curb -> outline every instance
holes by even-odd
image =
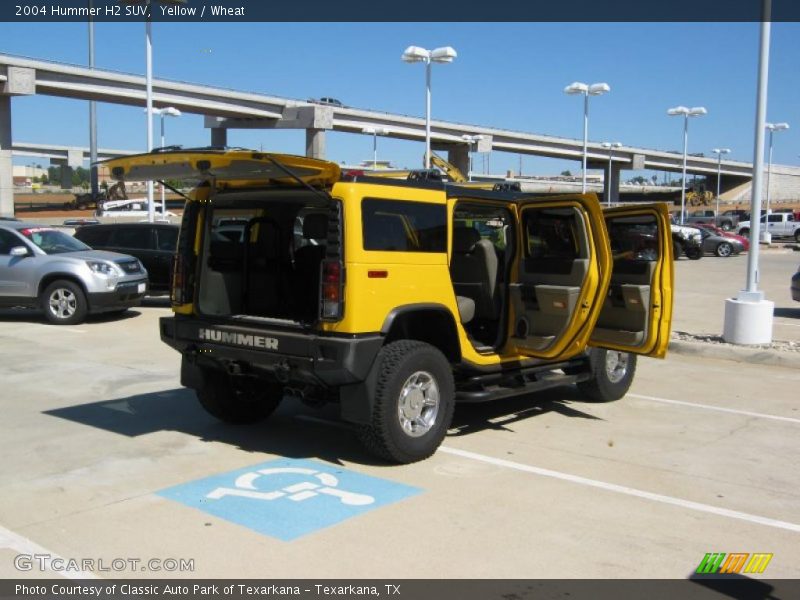
[[[761,364],[800,369],[800,352],[786,352],[755,347],[741,346],[722,343],[695,342],[680,340],[670,340],[669,351],[680,354],[755,364]]]

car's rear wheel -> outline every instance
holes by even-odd
[[[602,348],[592,348],[590,356],[591,379],[577,383],[579,389],[589,400],[597,402],[607,402],[620,399],[626,394],[633,380],[636,368],[636,355]]]
[[[239,377],[232,377],[223,371],[203,370],[203,386],[195,391],[199,402],[208,413],[222,421],[233,424],[250,424],[264,420],[275,411],[283,397],[283,388],[280,384]]]
[[[40,297],[40,304],[49,322],[60,325],[71,325],[83,322],[88,312],[88,303],[83,289],[77,284],[68,280],[57,280],[46,287]]]
[[[716,247],[715,252],[716,256],[721,257],[726,257],[730,256],[733,252],[733,248],[731,244],[726,242],[722,242]]]
[[[799,229],[795,231],[794,238],[796,242],[800,243],[800,229]]]
[[[723,231],[730,231],[733,227],[733,226],[732,222],[728,221],[723,221],[720,226]]]
[[[738,233],[738,235],[740,235],[744,237],[748,237],[750,233],[750,232],[749,228],[742,228]]]
[[[673,259],[678,260],[682,253],[683,253],[683,249],[680,243],[673,241]]]
[[[699,260],[703,255],[703,251],[701,247],[690,247],[692,248],[687,248],[685,252],[687,257],[691,260]]]
[[[360,430],[360,438],[370,452],[389,461],[400,463],[409,463],[425,459],[433,454],[442,442],[451,423],[455,400],[455,389],[451,367],[444,355],[436,348],[426,343],[410,340],[404,340],[390,343],[382,349],[376,359],[377,379],[371,422]]]

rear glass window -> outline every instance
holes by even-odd
[[[380,251],[429,252],[446,252],[446,213],[445,206],[428,203],[373,199],[365,199],[362,203],[363,246],[365,250]]]
[[[573,260],[580,257],[580,250],[577,238],[577,226],[575,213],[571,210],[567,211],[549,210],[524,210],[523,216],[526,256],[531,258],[546,259],[562,259]]]
[[[641,261],[650,262],[658,260],[659,252],[658,226],[655,215],[642,215],[640,216],[612,217],[606,219],[613,259],[617,261],[623,260],[628,261]],[[704,237],[711,235],[709,231],[701,230]]]
[[[112,244],[113,246],[121,248],[146,249],[151,248],[151,233],[150,229],[141,227],[129,228],[118,228],[114,233]]]
[[[156,230],[157,238],[157,250],[174,252],[176,250],[178,233],[178,228],[161,228]]]
[[[111,233],[111,229],[106,227],[85,227],[83,228],[79,228],[74,234],[76,238],[91,246],[102,246],[107,245],[109,237]]]

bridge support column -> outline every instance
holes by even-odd
[[[620,199],[621,165],[612,163],[610,170],[607,163],[603,166],[604,178],[604,194],[603,201],[606,203],[618,203]]]
[[[211,133],[211,146],[216,147],[223,147],[227,146],[227,129],[219,127],[213,127],[210,129]]]
[[[11,97],[7,95],[0,95],[0,216],[14,216],[13,178],[12,155],[11,112]]]
[[[457,168],[463,173],[465,177],[469,178],[469,147],[466,145],[460,145],[456,146],[453,146],[448,149],[448,156],[447,158],[448,162]]]
[[[319,129],[309,128],[305,130],[306,136],[306,149],[305,153],[306,157],[320,159],[325,159],[326,147],[325,142],[326,138],[324,129]]]

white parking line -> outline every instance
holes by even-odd
[[[0,526],[0,548],[10,549],[24,555],[37,555],[41,557],[45,565],[45,569],[49,572],[56,573],[66,578],[73,579],[98,579],[99,577],[90,572],[75,570],[60,570],[52,569],[51,564],[53,560],[61,560],[66,564],[65,559],[27,538]],[[31,558],[32,565],[39,565],[39,560]]]
[[[625,396],[642,400],[690,407],[729,413],[747,416],[800,424],[800,419],[775,415],[754,412],[709,405],[669,399],[631,393],[629,393]]]
[[[449,447],[441,446],[438,451],[445,453],[486,463],[505,468],[552,478],[601,489],[612,492],[645,499],[692,510],[740,520],[790,531],[800,533],[800,524],[793,523],[723,508],[628,487],[524,464]]]
[[[774,325],[791,326],[796,327],[800,327],[800,324],[794,323],[789,323],[778,321],[773,321]]]

